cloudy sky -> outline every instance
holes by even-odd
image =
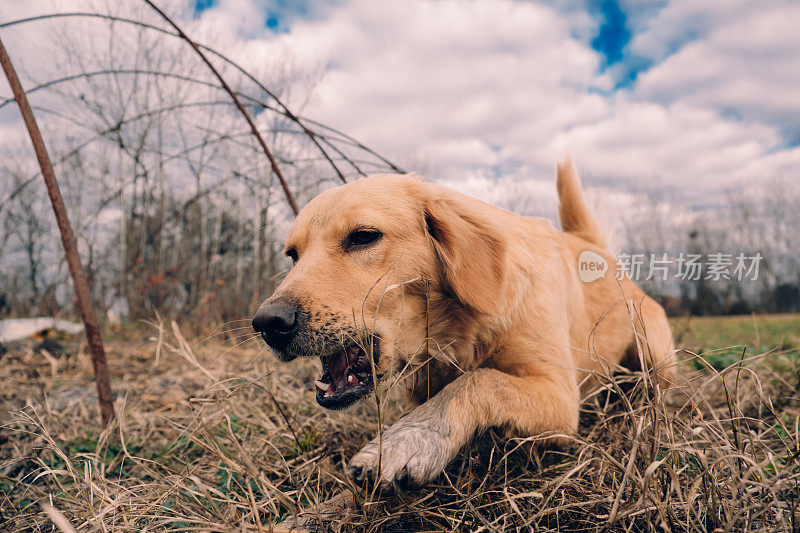
[[[571,150],[587,179],[666,185],[701,194],[750,180],[800,177],[800,30],[800,4],[794,1],[682,0],[531,2],[496,0],[453,1],[439,0],[304,2],[245,0],[201,0],[195,5],[198,25],[211,25],[237,57],[250,64],[288,50],[297,66],[322,73],[306,113],[343,129],[397,160],[444,179],[465,180],[501,176],[550,180],[554,160]]]
[[[256,70],[280,58],[317,82],[303,113],[343,130],[407,167],[484,195],[496,183],[524,183],[529,188],[551,188],[554,161],[571,151],[588,183],[640,188],[670,187],[694,199],[753,180],[800,179],[800,30],[800,4],[794,1],[604,0],[531,2],[500,0],[344,0],[329,2],[311,0],[185,0],[184,23],[188,28],[248,67]],[[31,15],[41,4],[0,0],[8,15]],[[70,0],[54,2],[56,10],[69,10]]]

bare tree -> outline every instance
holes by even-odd
[[[131,317],[151,316],[153,308],[176,315],[212,314],[221,319],[246,316],[256,301],[267,292],[284,265],[277,244],[292,217],[273,168],[266,164],[263,152],[229,97],[232,92],[254,118],[253,124],[264,137],[299,203],[303,203],[322,189],[345,179],[347,172],[355,176],[397,167],[345,134],[299,115],[307,96],[309,79],[294,75],[288,66],[258,77],[206,46],[196,47],[214,62],[215,75],[162,19],[144,5],[119,4],[105,12],[59,15],[28,22],[5,22],[0,27],[15,27],[19,24],[49,25],[53,44],[53,68],[34,72],[28,93],[47,98],[48,134],[64,177],[65,200],[76,222],[76,235],[94,281],[95,298],[104,308]],[[37,291],[56,282],[61,270],[42,272],[34,249],[25,271]],[[30,229],[41,234],[39,244],[46,249],[54,235],[46,228]],[[0,181],[10,184],[11,176],[0,171]],[[10,202],[20,209],[19,193]],[[270,77],[269,89],[259,78]],[[64,290],[59,291],[61,301],[68,301]],[[229,82],[222,87],[216,73]]]

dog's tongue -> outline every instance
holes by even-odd
[[[341,390],[345,387],[347,378],[346,373],[348,365],[348,350],[344,350],[331,356],[328,361],[328,370],[335,386],[335,390]]]
[[[336,390],[341,390],[347,386],[347,372],[351,362],[357,358],[360,349],[357,345],[353,345],[342,351],[329,357],[327,365],[328,371],[334,383]]]

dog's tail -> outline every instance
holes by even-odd
[[[606,240],[596,220],[588,208],[583,199],[576,170],[571,160],[567,158],[564,162],[557,165],[557,187],[559,199],[559,217],[564,232],[571,233],[603,248],[606,248]]]

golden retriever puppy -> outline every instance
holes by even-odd
[[[455,191],[408,175],[380,175],[362,179],[321,193],[303,209],[285,241],[285,252],[295,265],[269,299],[258,310],[252,322],[279,359],[288,361],[300,356],[320,357],[323,375],[315,383],[317,403],[328,409],[344,409],[369,395],[380,377],[403,368],[410,411],[383,432],[380,459],[378,438],[368,443],[349,462],[349,473],[357,481],[369,480],[384,485],[416,486],[434,479],[477,432],[495,426],[513,437],[539,436],[556,443],[577,429],[581,397],[619,365],[654,372],[662,384],[668,384],[674,371],[674,352],[670,328],[663,309],[628,279],[618,279],[615,259],[604,250],[604,237],[582,198],[575,170],[570,162],[558,166],[559,213],[563,231],[558,233],[546,220],[519,216]],[[580,269],[588,269],[591,279],[582,278]]]

